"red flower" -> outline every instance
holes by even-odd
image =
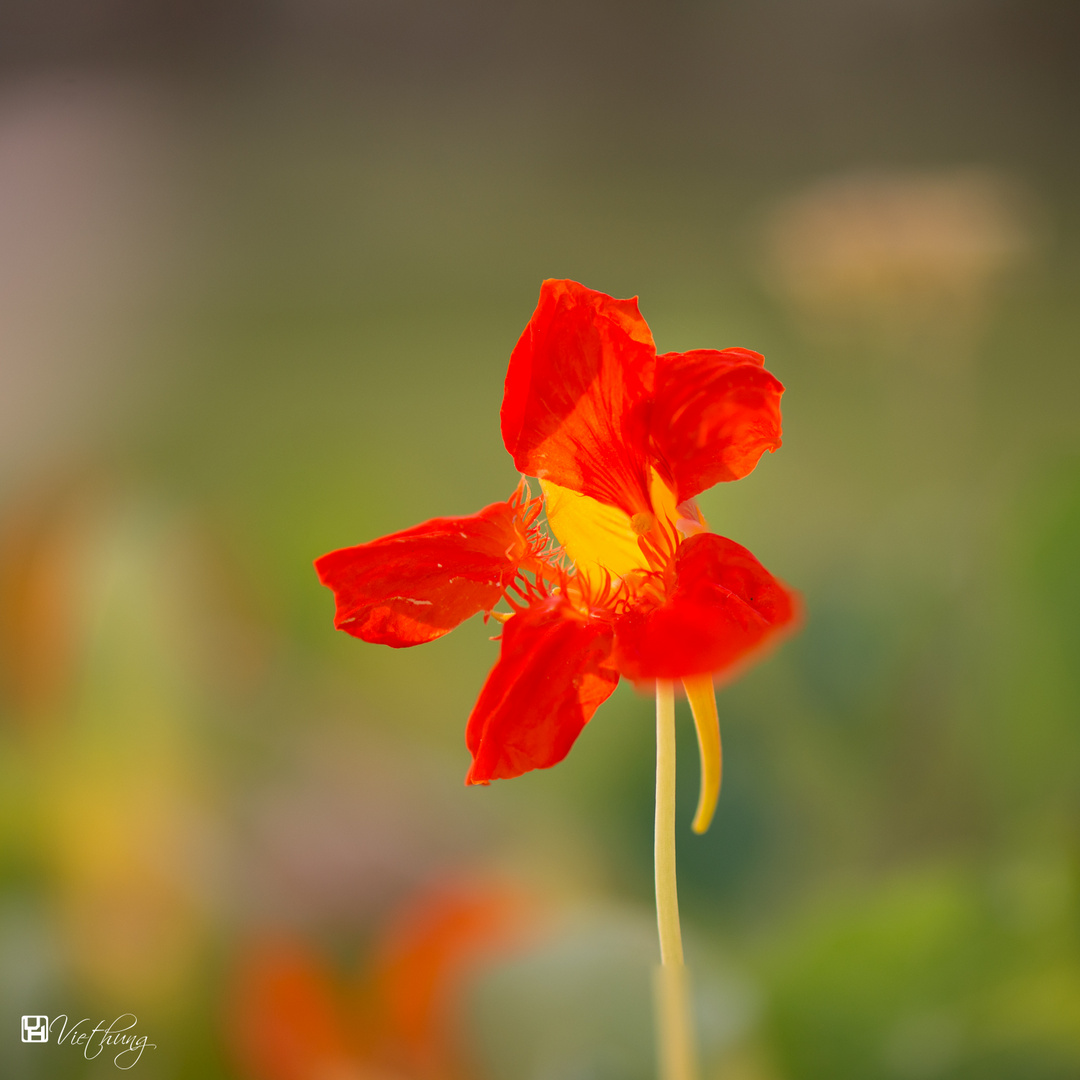
[[[521,473],[539,478],[543,498],[532,499],[524,480],[512,497],[469,517],[438,519],[369,543],[328,554],[315,562],[321,580],[336,593],[336,626],[366,640],[401,647],[432,640],[481,610],[505,621],[500,654],[468,722],[466,741],[474,759],[466,782],[480,785],[558,763],[622,675],[636,681],[682,679],[699,726],[706,777],[695,829],[707,826],[719,784],[719,742],[711,682],[772,642],[797,619],[796,597],[744,548],[708,531],[692,499],[710,485],[749,474],[764,451],[780,447],[780,383],[764,369],[761,355],[739,348],[658,355],[635,299],[621,301],[571,281],[548,280],[542,287],[539,304],[510,358],[501,417],[504,442]],[[542,508],[559,547],[554,549],[536,523]],[[511,613],[492,610],[505,599]]]

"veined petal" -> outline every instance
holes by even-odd
[[[578,614],[563,597],[554,596],[509,618],[503,629],[500,658],[489,675],[467,724],[466,743],[474,759],[465,783],[486,784],[492,780],[517,776],[537,768],[550,767],[563,759],[597,707],[612,693],[620,678],[611,661],[612,630],[609,622]]]
[[[670,479],[680,502],[689,499],[719,482],[738,479],[751,472],[764,451],[773,451],[781,445],[780,399],[784,386],[764,368],[762,355],[745,349],[733,348],[722,351],[708,350],[662,354],[657,361],[656,393],[651,415],[651,437],[658,468]]]
[[[521,503],[517,496],[509,501],[492,504],[472,516],[433,519],[412,528],[364,544],[323,555],[315,564],[320,580],[334,591],[336,603],[335,627],[364,640],[403,648],[438,638],[472,615],[495,606],[528,553],[527,527],[521,516]]]
[[[648,410],[653,389],[656,354],[650,330],[638,311],[636,299],[618,300],[569,280],[544,281],[538,305],[513,352],[507,373],[501,419],[504,442],[520,471],[580,493],[633,515],[648,510]]]
[[[545,499],[545,510],[549,528],[577,569],[594,588],[601,588],[607,575],[617,579],[636,569],[647,569],[647,561],[638,543],[638,536],[632,529],[631,516],[621,509],[604,504],[588,496],[542,479],[540,483]]]
[[[607,579],[620,579],[635,570],[651,569],[649,558],[642,546],[641,538],[651,535],[656,536],[665,531],[673,538],[680,515],[673,493],[653,470],[650,492],[651,510],[633,517],[621,509],[604,504],[588,496],[547,481],[541,481],[548,524],[556,539],[581,573],[595,590],[600,590]]]
[[[657,606],[643,602],[630,608],[616,620],[616,661],[620,673],[635,680],[686,678],[694,675],[725,672],[793,627],[798,615],[797,597],[772,575],[742,546],[716,534],[702,533],[686,539],[677,550],[674,568],[675,585],[665,602]]]

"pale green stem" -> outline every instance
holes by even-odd
[[[657,752],[655,830],[655,881],[661,964],[656,974],[655,988],[660,1080],[695,1080],[697,1075],[687,973],[684,963],[677,894],[675,848],[675,732],[674,687],[671,681],[657,679]]]

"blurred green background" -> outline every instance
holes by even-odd
[[[463,724],[497,649],[479,619],[425,648],[394,652],[337,634],[311,559],[438,515],[470,513],[509,494],[518,480],[497,427],[505,364],[546,277],[570,277],[618,296],[637,295],[661,351],[749,346],[784,383],[785,446],[747,478],[702,497],[706,518],[805,594],[804,632],[719,696],[726,774],[717,820],[703,839],[689,833],[698,773],[689,718],[680,711],[680,889],[708,1080],[1066,1080],[1080,1076],[1080,324],[1080,17],[1068,0],[684,0],[670,4],[456,2],[17,0],[0,13],[0,1075],[20,1079],[114,1076],[113,1054],[19,1041],[23,1014],[104,1020],[129,1012],[152,1044],[132,1067],[144,1077],[256,1080],[612,1080],[650,1076],[652,702],[621,686],[558,769],[467,790]],[[510,882],[531,930],[508,946],[451,932],[457,962],[432,961],[439,1023],[385,1044],[381,971],[411,1001],[426,977],[399,959],[428,924],[408,915],[453,884],[483,895]],[[282,940],[302,959],[290,977],[257,959]]]

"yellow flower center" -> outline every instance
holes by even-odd
[[[602,591],[609,577],[613,585],[633,571],[648,571],[653,568],[638,539],[647,537],[651,539],[659,533],[677,536],[676,525],[680,519],[674,494],[653,469],[650,490],[652,511],[631,515],[590,497],[545,480],[539,481],[544,494],[548,527],[593,590]]]

